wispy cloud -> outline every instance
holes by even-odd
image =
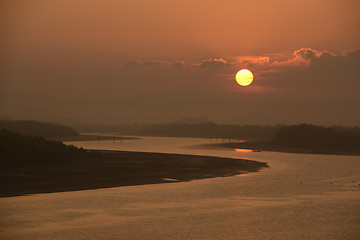
[[[126,67],[152,67],[163,66],[167,67],[184,68],[185,66],[185,62],[181,60],[173,61],[153,60],[145,60],[147,61],[141,60],[130,60],[123,65]]]
[[[222,58],[211,58],[209,59],[203,60],[202,62],[193,64],[194,67],[204,68],[211,69],[218,69],[227,67],[235,65],[234,64],[229,62]]]

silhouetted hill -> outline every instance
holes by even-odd
[[[11,132],[3,129],[4,130],[0,130],[0,164],[5,165],[15,165],[45,163],[53,163],[68,162],[85,154],[87,152],[83,149],[80,149],[73,146],[69,146],[57,141],[48,140],[42,137],[28,136],[24,136],[20,134]]]
[[[355,151],[360,151],[360,133],[359,129],[353,128],[355,129],[336,127],[325,127],[306,124],[302,124],[300,125],[290,126],[279,129],[275,136],[271,141],[273,143],[280,146],[290,147],[297,148],[312,149],[315,151],[322,150]]]
[[[83,132],[108,132],[132,135],[155,136],[184,137],[225,138],[236,138],[269,139],[273,137],[281,125],[275,126],[238,125],[221,125],[211,122],[206,123],[193,124],[175,123],[150,124],[146,125],[116,125],[112,126],[106,125],[87,125],[77,126],[76,129]]]
[[[0,129],[6,129],[10,131],[25,135],[38,136],[49,138],[72,137],[80,134],[75,130],[70,127],[52,123],[33,121],[20,121],[0,120]]]

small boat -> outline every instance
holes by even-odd
[[[261,150],[253,150],[253,152],[261,152]]]

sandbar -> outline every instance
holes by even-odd
[[[62,163],[14,166],[6,166],[0,168],[0,197],[20,196],[28,194],[47,193],[94,189],[149,184],[190,181],[192,180],[219,177],[225,177],[257,171],[268,166],[266,163],[241,159],[224,158],[216,157],[193,155],[172,154],[141,152],[119,151],[94,151],[91,156],[84,159],[79,159],[69,163]]]

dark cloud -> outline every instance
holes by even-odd
[[[178,60],[173,62],[169,61],[155,60],[145,60],[147,61],[139,60],[131,60],[124,64],[125,67],[146,67],[165,66],[172,66],[176,68],[184,68],[185,66],[185,62],[183,61]]]
[[[171,64],[172,67],[179,68],[180,69],[185,67],[185,62],[183,61],[178,61],[180,60],[176,61],[172,63]]]
[[[148,61],[145,61],[140,63],[140,66],[151,66],[149,67],[153,66],[168,65],[169,65],[169,62],[166,62],[158,60],[152,60]]]
[[[317,57],[311,60],[310,67],[312,69],[328,69],[325,71],[329,71],[330,68],[332,72],[333,70],[342,71],[345,73],[350,71],[351,72],[359,72],[360,70],[359,65],[360,67],[360,50],[354,50],[356,51],[347,52],[341,55],[335,55],[331,53],[327,52],[323,52]]]
[[[139,60],[132,60],[128,62],[123,65],[127,67],[146,66],[156,66],[165,65],[169,65],[170,63],[166,61],[154,60],[149,60],[145,61]]]
[[[128,62],[124,64],[124,66],[129,67],[134,67],[138,65],[138,62],[133,60],[129,61]]]

